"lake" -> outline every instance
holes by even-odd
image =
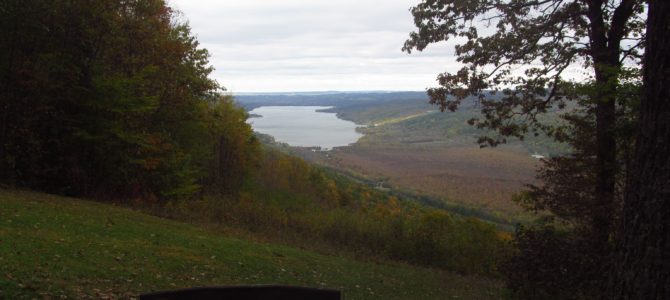
[[[346,146],[356,142],[363,135],[354,130],[359,126],[352,122],[340,119],[333,113],[319,111],[331,108],[326,106],[265,106],[254,109],[248,113],[262,116],[251,118],[248,121],[252,126],[255,131],[273,136],[276,141],[286,143],[292,146],[309,147],[320,147],[325,150],[331,149],[334,147]]]

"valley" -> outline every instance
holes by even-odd
[[[531,137],[522,142],[515,141],[493,148],[480,148],[476,142],[478,135],[490,134],[466,124],[469,119],[478,116],[474,102],[468,103],[459,111],[442,113],[429,105],[424,92],[390,92],[385,93],[351,93],[237,96],[236,100],[247,109],[265,105],[322,105],[333,106],[328,111],[335,112],[341,118],[359,124],[358,131],[364,134],[356,143],[346,147],[337,147],[330,151],[316,151],[312,148],[288,147],[290,152],[307,160],[367,180],[372,186],[436,198],[443,202],[478,210],[507,219],[511,223],[528,217],[511,199],[513,195],[523,189],[525,185],[535,183],[534,173],[540,161],[530,155],[550,156],[566,152],[567,147],[542,137]]]

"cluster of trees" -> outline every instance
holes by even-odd
[[[245,120],[246,113],[234,105],[230,96],[225,96],[217,83],[208,77],[212,70],[208,63],[208,52],[199,47],[189,28],[163,0],[105,0],[97,1],[75,0],[9,0],[0,2],[0,181],[63,194],[91,196],[98,198],[121,198],[168,199],[190,197],[209,187],[228,192],[237,187],[253,168],[258,146]]]
[[[668,92],[662,86],[668,82],[667,52],[670,48],[667,36],[669,4],[665,1],[622,0],[618,1],[590,0],[575,1],[493,0],[460,1],[454,0],[426,0],[411,9],[418,31],[412,32],[403,49],[407,51],[422,50],[432,43],[458,38],[465,42],[456,46],[456,56],[466,66],[455,73],[445,73],[438,76],[439,87],[429,89],[430,102],[453,112],[468,95],[478,97],[482,116],[469,122],[478,127],[496,130],[499,135],[482,137],[479,142],[487,146],[506,142],[508,137],[522,138],[528,134],[545,133],[572,146],[572,154],[547,160],[538,175],[543,184],[532,188],[518,199],[530,209],[550,216],[536,226],[520,228],[515,239],[517,255],[510,260],[506,269],[510,287],[520,298],[539,299],[557,298],[664,299],[669,296],[670,270],[667,264],[670,247],[668,210],[670,115]],[[565,70],[579,63],[593,73],[590,83],[567,82],[563,76]],[[565,122],[559,126],[542,123],[538,117],[549,110],[564,110]],[[487,99],[488,90],[501,91],[506,96],[501,99]],[[484,30],[472,24],[489,24],[492,29]],[[522,74],[515,71],[520,65],[526,67]]]

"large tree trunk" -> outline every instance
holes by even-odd
[[[616,95],[616,88],[614,83],[617,77],[613,71],[621,68],[615,63],[614,65],[608,64],[599,66],[607,71],[600,70],[596,72],[597,84],[599,90],[599,95],[595,98],[598,102],[596,105],[596,171],[595,204],[592,219],[595,246],[602,252],[607,252],[612,226],[612,216],[614,211],[615,193],[615,177],[617,172],[616,159],[617,148],[614,130],[616,126],[616,111],[615,107]],[[605,76],[601,73],[607,73]]]
[[[596,102],[596,174],[595,201],[591,217],[593,234],[592,238],[595,246],[600,252],[605,253],[608,246],[612,226],[611,222],[614,205],[616,165],[616,140],[614,132],[616,125],[616,103],[617,81],[621,66],[619,61],[620,41],[619,27],[625,26],[619,22],[612,23],[609,32],[604,20],[602,1],[589,1],[588,17],[591,23],[590,25],[591,55],[594,60],[596,93],[593,98]]]
[[[610,273],[610,282],[608,299],[670,299],[670,63],[670,17],[670,1],[664,0],[649,1],[644,68],[644,93],[641,106],[639,132],[632,170],[629,172],[625,196],[621,235],[618,241],[614,272]]]

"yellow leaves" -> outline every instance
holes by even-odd
[[[394,196],[390,196],[386,202],[378,202],[375,206],[374,210],[376,215],[384,218],[389,217],[396,217],[401,215],[403,211],[400,202],[398,198]]]
[[[509,232],[497,231],[496,234],[497,238],[502,241],[505,242],[509,242],[513,240],[513,235],[510,233]]]

